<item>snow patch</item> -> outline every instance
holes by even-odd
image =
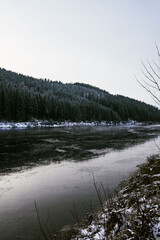
[[[24,122],[0,122],[0,129],[5,129],[3,130],[12,129],[23,129],[37,127],[65,127],[82,126],[99,126],[97,125],[104,126],[121,125],[142,125],[142,123],[130,120],[126,122],[122,122],[104,121],[99,122],[95,121],[91,122],[83,122],[85,121],[77,122],[69,122],[71,121],[58,122],[43,120],[38,120],[34,119],[34,121]]]

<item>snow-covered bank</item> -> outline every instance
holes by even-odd
[[[95,122],[88,122],[84,121],[78,122],[72,122],[68,121],[60,122],[51,121],[43,120],[33,120],[35,121],[21,122],[4,122],[6,121],[0,122],[0,129],[5,129],[3,130],[12,129],[22,129],[31,128],[38,127],[36,128],[45,127],[61,127],[78,126],[96,126],[100,125],[103,126],[120,125],[142,125],[142,123],[131,120],[124,122],[115,122],[109,121],[111,122],[105,121],[99,122],[93,121]]]
[[[143,239],[160,239],[160,169],[159,165],[160,161],[160,156],[153,156],[149,158],[147,163],[141,166],[137,172],[133,174],[130,178],[121,185],[115,197],[107,201],[99,212],[85,219],[80,226],[74,229],[78,231],[73,237],[73,234],[71,240],[91,240],[89,239],[98,240],[108,240],[112,239],[115,240],[122,239],[126,240]]]

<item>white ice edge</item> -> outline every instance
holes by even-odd
[[[83,122],[85,121],[77,122],[71,122],[67,121],[61,122],[51,123],[50,125],[50,121],[40,120],[33,120],[35,121],[23,122],[0,122],[0,129],[14,129],[12,128],[21,129],[39,127],[60,127],[85,126],[99,126],[97,125],[104,126],[121,125],[142,125],[143,123],[138,122],[131,120],[130,120],[126,122],[119,122],[115,123],[111,121],[109,122],[101,121],[103,122]]]

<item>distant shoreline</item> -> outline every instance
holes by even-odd
[[[103,121],[99,122],[95,121],[91,122],[83,121],[78,122],[64,121],[63,122],[44,120],[32,120],[34,121],[20,122],[14,122],[4,121],[0,121],[0,130],[18,129],[37,128],[48,127],[46,128],[64,127],[83,126],[106,126],[125,125],[142,125],[157,124],[159,123],[147,122],[138,122],[133,120],[129,120],[125,122],[123,121],[118,122],[108,121]]]

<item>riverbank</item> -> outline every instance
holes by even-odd
[[[78,240],[89,240],[91,239],[98,240],[102,239],[107,240],[112,239],[116,240],[121,239],[127,240],[138,239],[160,239],[160,165],[160,155],[148,157],[147,163],[140,166],[138,170],[127,180],[120,185],[115,196],[107,201],[101,206],[101,210],[97,213],[89,216],[75,229],[75,235],[67,239]],[[99,192],[97,195],[99,199],[100,197]]]
[[[32,121],[22,122],[15,122],[1,121],[0,124],[0,129],[4,130],[11,129],[21,129],[32,128],[51,127],[63,127],[82,126],[96,126],[100,125],[102,126],[127,125],[138,125],[147,124],[151,124],[151,122],[149,122],[143,123],[132,120],[129,120],[125,122],[119,121],[121,122],[105,121],[98,122],[96,121],[90,122],[84,121],[76,122],[64,121],[60,122],[56,121],[40,120],[36,120],[36,119]]]

